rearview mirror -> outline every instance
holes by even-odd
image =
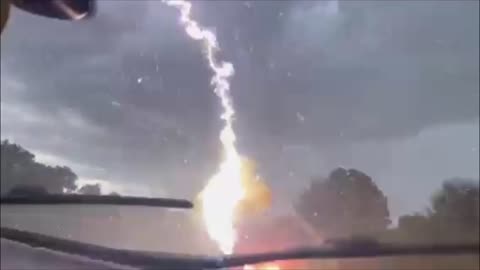
[[[78,20],[85,19],[90,17],[94,14],[95,10],[95,0],[11,0],[11,3],[15,6],[25,11],[36,15],[53,18],[65,20]]]

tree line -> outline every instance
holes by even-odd
[[[431,195],[429,205],[416,213],[399,216],[396,226],[393,226],[388,206],[388,199],[378,187],[370,176],[356,169],[337,168],[326,177],[319,177],[312,179],[310,186],[302,193],[295,205],[295,211],[299,217],[290,221],[290,225],[282,221],[274,222],[266,235],[272,234],[279,227],[285,227],[290,233],[299,223],[302,229],[297,240],[293,239],[293,244],[286,243],[286,245],[297,246],[310,243],[315,245],[318,238],[324,242],[341,245],[343,240],[360,240],[362,244],[374,241],[387,243],[414,244],[447,244],[480,243],[479,224],[479,180],[458,178],[448,179]],[[478,254],[456,256],[415,256],[366,259],[332,260],[313,260],[305,262],[299,269],[421,269],[480,269]],[[404,194],[406,201],[410,194]],[[308,226],[301,226],[304,222]]]
[[[371,178],[363,172],[353,169],[338,168],[332,171],[328,177],[313,179],[309,188],[303,192],[296,205],[296,210],[302,218],[321,234],[329,238],[373,237],[387,241],[416,243],[423,242],[433,243],[470,242],[479,243],[479,229],[480,222],[479,213],[479,180],[456,178],[446,180],[440,188],[431,196],[430,205],[418,213],[410,214],[399,217],[397,226],[392,227],[387,198]],[[404,196],[408,200],[408,193]]]
[[[472,179],[449,179],[432,195],[429,207],[417,213],[406,215],[399,217],[397,226],[390,226],[392,222],[388,206],[388,199],[379,188],[371,177],[365,173],[355,169],[336,168],[326,177],[313,178],[310,185],[299,197],[294,207],[298,216],[314,230],[324,237],[331,238],[345,238],[359,236],[371,236],[391,241],[426,242],[443,242],[468,241],[479,242],[479,181]],[[76,183],[78,176],[67,166],[48,166],[35,161],[35,155],[16,144],[4,139],[1,143],[1,194],[29,194],[74,192],[83,194],[100,195],[101,191],[100,185],[85,185],[78,187]],[[406,200],[409,194],[405,194]]]
[[[12,143],[7,140],[2,140],[1,145],[1,174],[0,178],[1,186],[0,190],[2,196],[9,194],[11,195],[46,194],[77,193],[93,195],[101,195],[101,189],[99,184],[91,184],[78,187],[76,183],[78,177],[68,166],[51,166],[40,163],[35,160],[35,155],[19,145]]]

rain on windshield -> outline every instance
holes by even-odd
[[[25,193],[58,193],[179,198],[194,201],[195,209],[182,211],[103,206],[2,207],[2,225],[110,247],[192,254],[240,254],[319,245],[331,239],[343,239],[360,236],[395,243],[452,243],[479,242],[479,223],[479,3],[474,1],[192,1],[191,7],[186,1],[99,1],[95,17],[78,23],[46,19],[15,10],[1,40],[1,196]],[[267,269],[326,267],[324,262],[292,262],[288,265],[263,265]],[[463,266],[478,268],[478,258],[462,257]],[[403,261],[387,260],[365,263],[402,265]],[[353,264],[333,262],[338,269],[351,269]],[[458,263],[455,257],[440,264]],[[434,268],[436,262],[422,261]]]

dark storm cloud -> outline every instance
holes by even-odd
[[[478,2],[430,1],[401,3],[347,1],[339,3],[323,1],[194,1],[194,16],[217,32],[223,49],[222,54],[234,62],[236,70],[232,89],[238,114],[236,123],[242,152],[252,154],[271,170],[277,170],[280,150],[297,145],[305,148],[377,138],[387,139],[412,134],[431,126],[469,120],[478,116]],[[2,136],[11,136],[33,148],[60,156],[79,163],[104,168],[103,172],[85,170],[84,175],[127,182],[162,183],[169,180],[173,190],[189,182],[197,188],[214,169],[218,155],[219,106],[209,87],[209,74],[198,44],[188,39],[177,23],[177,11],[165,7],[158,1],[99,1],[99,12],[94,20],[81,23],[58,22],[15,12],[2,40]]]
[[[209,88],[209,74],[203,63],[198,46],[192,44],[178,27],[175,13],[153,3],[159,15],[160,20],[148,14],[146,3],[136,4],[125,2],[100,2],[99,14],[95,20],[83,23],[67,23],[43,19],[16,12],[6,35],[8,41],[2,43],[2,79],[2,107],[2,136],[10,136],[32,147],[81,163],[88,163],[104,167],[109,174],[85,173],[91,177],[97,177],[128,181],[132,179],[145,182],[157,181],[161,178],[174,178],[174,172],[200,160],[198,150],[213,157],[217,150],[216,138],[220,123],[216,119],[216,104]],[[20,121],[27,115],[38,115],[33,121]],[[35,24],[43,27],[31,30]],[[182,178],[193,178],[189,175]]]
[[[321,148],[324,153],[336,145],[369,140],[391,140],[413,135],[430,127],[470,121],[478,118],[479,103],[478,62],[478,2],[464,1],[421,1],[401,2],[374,1],[370,2],[348,1],[341,2],[315,1],[278,2],[258,1],[232,4],[216,0],[206,8],[198,8],[198,17],[214,26],[224,45],[225,54],[237,65],[233,85],[233,93],[238,112],[237,127],[243,152],[253,155],[272,178],[283,178],[288,173],[279,168],[288,167],[297,158],[290,158],[294,151],[306,156],[313,155]],[[211,10],[219,10],[218,16],[211,16]]]
[[[382,138],[410,135],[430,126],[478,118],[478,3],[469,2],[433,1],[409,2],[401,5],[378,1],[371,3],[347,1],[339,3],[338,8],[323,2],[314,2],[315,7],[296,8],[283,15],[285,21],[282,34],[270,41],[269,47],[261,51],[269,56],[262,62],[256,62],[253,73],[260,74],[255,87],[240,87],[238,102],[250,102],[249,96],[255,96],[259,105],[240,114],[249,119],[255,118],[260,121],[248,122],[249,128],[264,130],[270,136],[278,136],[292,140],[327,144],[334,141]]]

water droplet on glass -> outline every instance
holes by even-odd
[[[120,107],[122,105],[120,103],[116,101],[112,101],[111,104],[111,105],[116,107]]]
[[[303,122],[301,123],[305,122],[305,117],[299,112],[296,113],[296,114],[298,121]]]

